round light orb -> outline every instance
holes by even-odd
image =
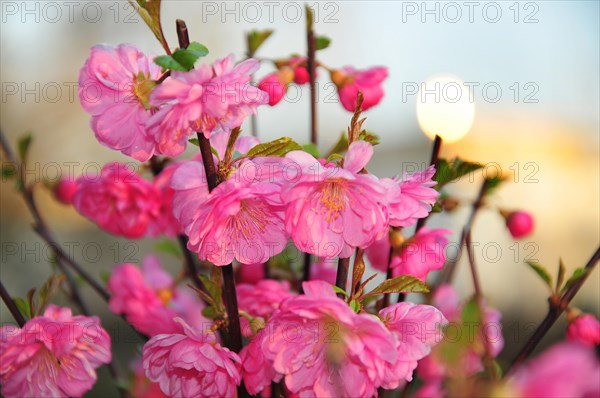
[[[439,75],[431,78],[421,84],[417,94],[416,112],[419,125],[423,132],[432,140],[437,133],[447,143],[455,142],[463,138],[469,131],[473,125],[475,109],[472,92],[459,78],[449,75]]]

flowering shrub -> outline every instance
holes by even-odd
[[[459,204],[443,188],[483,166],[477,163],[440,157],[441,138],[436,136],[431,164],[419,171],[389,178],[376,176],[367,169],[380,139],[364,128],[363,112],[383,101],[388,68],[327,67],[315,57],[331,40],[315,36],[311,11],[307,8],[308,53],[270,60],[253,57],[272,31],[249,33],[247,58],[237,63],[231,54],[210,64],[201,62],[209,49],[188,39],[185,22],[177,20],[178,48],[168,47],[160,20],[160,1],[137,1],[136,8],[166,50],[163,56],[146,55],[132,44],[94,46],[79,75],[79,96],[99,143],[142,163],[138,170],[123,162],[110,162],[96,175],[82,175],[76,181],[65,179],[52,186],[54,196],[109,234],[134,239],[162,236],[174,240],[165,249],[180,255],[184,267],[177,275],[166,270],[155,255],[148,252],[140,266],[130,263],[115,264],[105,284],[61,249],[36,204],[32,185],[23,172],[31,137],[20,140],[17,158],[2,135],[2,147],[15,172],[10,173],[34,217],[34,229],[55,250],[54,274],[36,293],[33,288],[25,299],[11,297],[2,283],[0,295],[19,326],[5,325],[0,330],[0,379],[3,397],[80,397],[94,386],[97,368],[108,363],[121,396],[230,397],[251,395],[297,397],[384,397],[388,390],[401,390],[402,396],[564,396],[591,397],[600,395],[600,364],[594,351],[600,342],[600,324],[596,318],[570,307],[570,302],[599,260],[600,250],[568,279],[561,261],[556,281],[543,265],[531,261],[529,265],[549,287],[550,311],[512,364],[501,365],[496,359],[505,346],[500,313],[484,298],[471,248],[471,228],[479,208],[494,206],[487,199],[504,180],[501,176],[485,177],[459,241],[466,249],[475,292],[463,300],[451,283],[458,263],[445,258],[451,230],[425,226],[432,214],[451,210]],[[277,107],[291,84],[309,85],[314,110],[317,70],[325,71],[337,89],[341,106],[350,112],[348,129],[329,153],[321,153],[318,148],[315,113],[311,112],[311,143],[303,146],[288,137],[261,143],[256,131],[242,136],[241,125],[264,105]],[[129,381],[112,362],[110,336],[91,313],[76,278],[87,282],[109,307],[139,334],[139,344],[132,343]],[[526,364],[526,360],[554,322],[567,309],[569,324],[565,340]],[[517,239],[532,233],[534,221],[528,212],[497,209],[504,218],[509,233]],[[72,309],[49,304],[61,288],[81,315],[72,315]],[[254,74],[268,61],[276,68],[253,84]],[[200,150],[191,157],[183,155],[189,145]],[[87,93],[92,88],[101,94],[95,101]]]

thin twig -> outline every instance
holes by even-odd
[[[25,325],[26,321],[14,302],[12,298],[5,288],[0,279],[0,295],[5,304],[9,310],[11,314],[19,326],[19,327],[23,327]]]
[[[600,247],[598,247],[584,268],[584,274],[574,283],[568,287],[557,302],[551,299],[549,301],[549,309],[547,315],[523,347],[510,366],[507,373],[525,361],[534,350],[552,326],[569,305],[571,301],[583,285],[597,264],[600,260]]]
[[[442,142],[442,138],[438,135],[436,135],[434,141],[432,152],[429,164],[434,166],[436,168],[436,172],[432,178],[434,178],[437,173],[438,163]],[[426,223],[428,219],[431,214],[431,211],[427,216],[418,220],[416,227],[416,232],[420,230]]]
[[[346,289],[348,274],[350,258],[339,258],[338,263],[336,277],[336,286],[345,291]],[[344,296],[339,293],[338,295]]]

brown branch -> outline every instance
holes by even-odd
[[[339,258],[338,263],[336,277],[336,286],[345,291],[346,289],[348,274],[350,258]],[[344,297],[340,292],[337,296]]]
[[[19,327],[23,327],[25,325],[26,321],[24,317],[19,310],[11,297],[0,280],[0,295],[5,304],[9,310],[11,314],[19,326]]]
[[[569,286],[565,292],[561,295],[559,300],[549,300],[549,309],[547,315],[529,339],[515,358],[507,371],[507,373],[525,361],[534,350],[552,326],[569,305],[571,301],[583,285],[600,259],[600,247],[598,247],[595,252],[589,260],[584,268],[584,273],[576,282]]]
[[[434,141],[430,162],[429,164],[435,166],[436,172],[433,177],[434,178],[437,173],[438,161],[442,143],[442,138],[438,135],[436,135]],[[416,227],[416,232],[420,230],[424,226],[428,219],[431,214],[431,211],[427,216],[418,220]]]

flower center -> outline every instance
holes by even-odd
[[[156,291],[156,295],[160,298],[164,305],[168,305],[168,304],[171,300],[173,298],[173,294],[171,289],[167,288],[163,288]]]
[[[133,76],[133,94],[144,107],[145,109],[149,109],[152,107],[149,103],[149,96],[152,90],[156,85],[155,81],[151,79],[149,75],[145,75],[140,71],[137,76]]]
[[[345,209],[347,200],[346,187],[348,183],[346,179],[339,178],[329,179],[325,181],[319,194],[319,200],[320,214],[325,214],[327,222],[335,221]]]
[[[244,239],[248,242],[257,234],[263,233],[265,230],[267,225],[272,222],[268,219],[273,216],[269,214],[269,213],[265,204],[256,200],[241,200],[239,213],[234,216],[230,217],[228,226],[235,240]]]

